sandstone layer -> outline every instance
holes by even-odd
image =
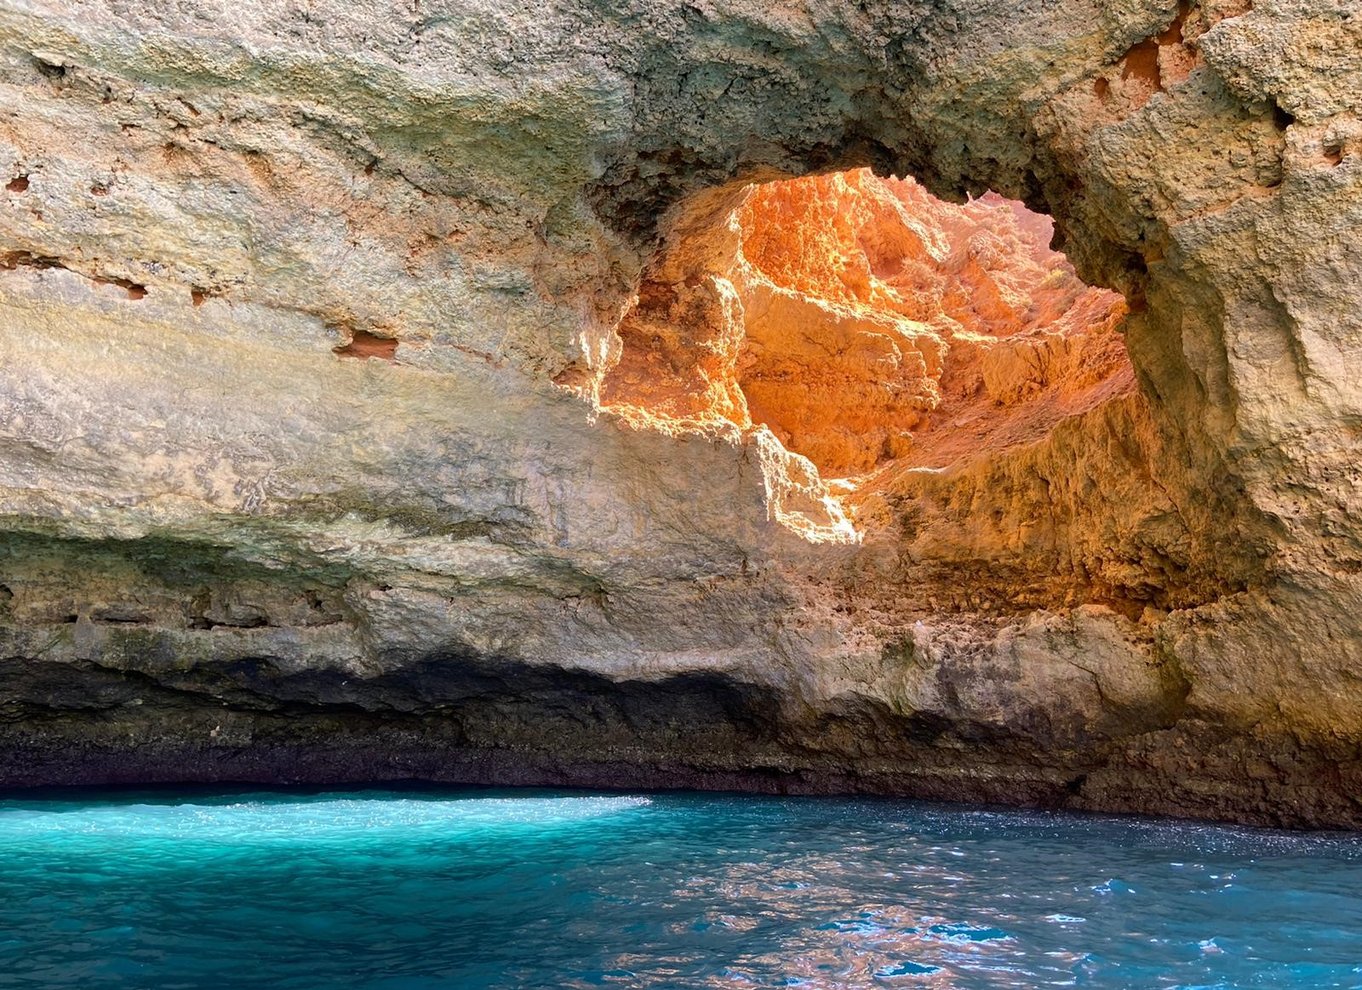
[[[0,785],[176,780],[331,781],[393,779],[880,792],[1303,825],[1362,825],[1362,240],[1362,16],[1345,0],[830,2],[555,0],[542,4],[6,0],[0,13],[0,466]],[[1037,240],[1044,225],[998,197],[1050,217],[1072,273]]]

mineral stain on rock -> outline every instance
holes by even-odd
[[[103,781],[441,779],[900,793],[1315,826],[1362,824],[1362,501],[1358,494],[1358,339],[1362,22],[1318,3],[982,2],[965,11],[927,5],[569,2],[526,11],[493,4],[317,4],[225,19],[204,5],[57,1],[0,9],[0,151],[9,179],[0,221],[0,785]]]
[[[398,341],[394,339],[380,336],[365,330],[351,331],[349,343],[333,348],[333,352],[342,357],[359,358],[377,358],[389,361],[395,361]]]

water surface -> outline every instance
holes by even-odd
[[[277,990],[358,987],[391,990],[594,987],[1090,987],[1362,987],[1362,841],[1352,836],[1297,835],[1170,822],[956,809],[890,800],[464,791],[368,791],[318,794],[243,793],[115,794],[0,801],[0,987],[73,988],[268,987]]]

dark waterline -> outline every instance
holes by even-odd
[[[315,792],[171,790],[10,795],[0,802],[0,987],[111,987],[429,988],[687,987],[1362,987],[1362,836],[1287,833],[1180,822],[952,808],[896,800],[391,788],[382,790]]]

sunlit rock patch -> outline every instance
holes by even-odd
[[[938,468],[982,451],[999,450],[1040,439],[1061,419],[1089,410],[1107,398],[1131,392],[1134,382],[1120,330],[1127,308],[1119,294],[1085,285],[1062,254],[1050,249],[1051,221],[993,193],[958,206],[935,198],[910,179],[881,178],[863,169],[746,187],[698,204],[677,223],[619,327],[618,360],[603,377],[600,404],[632,421],[671,430],[731,424],[743,430],[767,427],[786,449],[809,459],[823,478],[862,477],[889,462]]]

